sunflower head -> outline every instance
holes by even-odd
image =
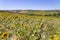
[[[50,34],[50,39],[53,40],[60,40],[59,36],[56,34],[52,34],[51,36]]]
[[[9,32],[3,32],[1,36],[3,38],[5,38],[9,36]]]

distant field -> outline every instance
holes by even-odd
[[[53,15],[52,12],[51,12],[48,14],[48,12],[36,12],[36,11],[35,12],[31,12],[31,11],[29,13],[27,12],[27,13],[23,13],[23,14],[22,13],[17,13],[17,12],[4,12],[2,11],[0,12],[0,40],[60,40],[60,15],[58,15],[59,14],[59,12],[53,12]],[[47,14],[48,14],[48,15]]]

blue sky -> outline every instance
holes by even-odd
[[[17,10],[15,9],[20,10],[27,10],[29,9],[32,10],[30,9],[35,10],[56,10],[60,9],[60,0],[0,0],[0,10],[15,10],[13,9]]]

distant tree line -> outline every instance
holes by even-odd
[[[49,13],[45,14],[44,13],[46,12],[42,12],[42,14],[36,14],[38,13],[34,14],[36,11],[34,10],[30,11],[32,10],[28,10],[28,12],[27,13],[23,13],[23,14],[30,15],[31,16],[51,16],[60,17],[60,12],[55,13],[51,14],[47,11]],[[4,10],[0,10],[0,12],[4,12],[11,13],[18,13],[18,11],[10,11]],[[41,13],[41,11],[37,11],[39,12]],[[45,15],[43,15],[43,14],[44,14]],[[22,14],[22,13],[21,13],[21,14]]]
[[[50,14],[43,15],[46,16],[53,16],[60,17],[60,12],[56,13]]]
[[[38,14],[30,13],[26,13],[27,15],[36,16],[51,16],[60,17],[60,12],[56,13],[50,14],[41,15],[43,14]]]

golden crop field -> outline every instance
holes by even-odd
[[[39,16],[37,15],[38,16],[31,15],[33,16],[24,14],[12,13],[4,12],[0,12],[0,40],[60,40],[60,18],[59,17],[45,16]]]

